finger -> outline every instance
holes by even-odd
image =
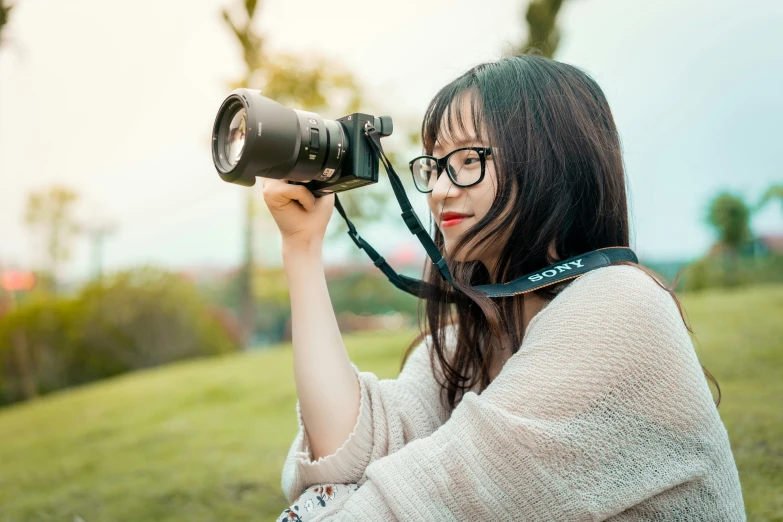
[[[287,189],[292,186],[283,181],[274,179],[261,178],[264,179],[263,191],[265,199],[272,199],[277,202],[287,202],[287,200],[293,199],[291,194]]]
[[[305,186],[296,184],[291,184],[274,179],[275,183],[270,183],[269,188],[265,190],[265,194],[267,193],[271,196],[273,201],[283,205],[295,200],[304,208],[309,211],[315,209],[315,196]]]
[[[295,184],[286,184],[288,189],[290,190],[291,198],[299,202],[305,210],[310,211],[314,210],[315,206],[315,196],[310,190],[303,185]]]
[[[267,195],[270,195],[280,181],[279,180],[261,177],[262,191],[263,192],[265,199]]]
[[[302,190],[302,196],[298,200],[303,207],[308,211],[311,212],[315,209],[316,199],[314,194],[308,189],[304,187],[300,187]]]

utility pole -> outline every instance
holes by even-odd
[[[92,259],[92,275],[94,279],[99,280],[103,278],[103,251],[105,243],[105,239],[116,232],[117,228],[113,223],[102,223],[94,225],[83,225],[82,230],[87,235],[91,245]]]
[[[255,215],[255,202],[252,190],[246,189],[245,196],[243,263],[240,269],[240,321],[243,327],[244,349],[250,349],[257,321],[253,279],[255,268],[255,256],[254,249],[255,227],[254,219]]]

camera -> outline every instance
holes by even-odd
[[[280,179],[304,185],[318,197],[378,182],[379,161],[365,135],[365,128],[374,127],[380,136],[392,135],[393,123],[389,116],[378,117],[362,113],[355,113],[333,120],[325,119],[315,113],[288,108],[255,90],[240,88],[233,91],[221,104],[213,126],[212,145],[213,162],[220,176],[224,181],[252,187],[257,177]]]

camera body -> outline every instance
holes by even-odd
[[[340,168],[331,178],[322,180],[317,177],[311,181],[307,182],[306,186],[317,196],[340,192],[360,187],[369,184],[378,182],[379,166],[377,157],[369,145],[364,133],[366,126],[371,125],[375,126],[376,117],[362,113],[354,113],[335,120],[341,126],[345,141],[345,159]]]
[[[253,186],[257,177],[280,179],[306,186],[317,196],[353,189],[378,181],[379,163],[365,135],[365,129],[372,125],[382,137],[390,135],[393,130],[392,119],[387,116],[378,117],[362,113],[354,113],[335,120],[327,120],[315,113],[287,108],[253,90],[237,89],[228,96],[219,109],[213,128],[212,152],[214,164],[221,178],[225,181],[246,186]]]

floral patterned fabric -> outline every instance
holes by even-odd
[[[290,507],[284,510],[276,520],[278,522],[288,522],[292,521],[301,522],[306,522],[312,520],[320,511],[324,509],[336,498],[349,495],[360,487],[355,484],[324,484],[310,487],[303,492],[294,502]]]

